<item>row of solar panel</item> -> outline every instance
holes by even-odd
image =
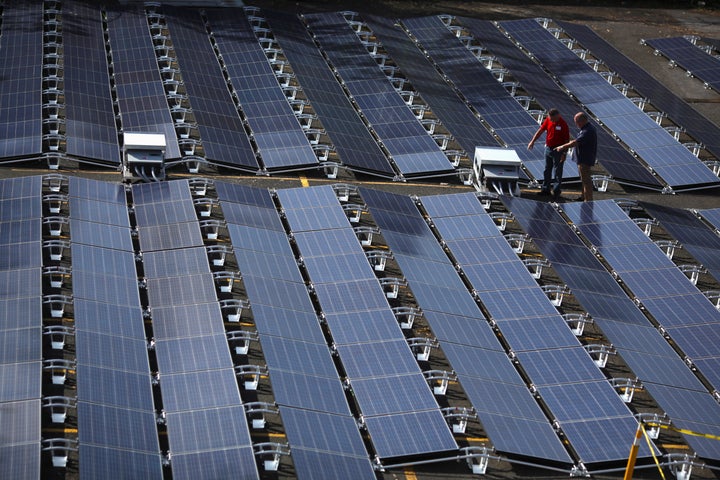
[[[720,60],[700,48],[685,37],[670,37],[668,38],[647,39],[645,43],[654,48],[656,52],[664,56],[687,71],[689,75],[694,76],[703,81],[707,86],[720,92]]]
[[[2,182],[2,194],[0,198],[0,256],[4,259],[0,263],[0,428],[4,432],[0,439],[0,467],[5,475],[15,478],[40,478],[41,409],[43,361],[42,342],[42,213],[40,176]]]

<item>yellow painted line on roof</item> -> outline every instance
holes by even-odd
[[[715,440],[720,440],[720,436],[706,433],[696,432],[691,430],[678,428],[667,425],[654,423],[652,422],[645,423],[649,426],[657,427],[674,431],[684,434],[694,436]]]
[[[403,473],[408,480],[417,480],[417,477],[414,471],[414,470],[407,468],[409,469],[405,469]]]
[[[490,440],[486,437],[466,437],[466,440],[469,442],[476,442],[480,443],[487,442]]]
[[[42,430],[45,432],[52,433],[78,434],[78,430],[75,428],[46,428]]]
[[[308,180],[306,176],[302,175],[299,175],[299,179],[303,187],[309,187],[310,185]]]

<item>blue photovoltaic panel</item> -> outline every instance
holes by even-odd
[[[0,48],[3,53],[0,57],[0,131],[0,159],[14,159],[42,154],[42,120],[43,116],[41,102],[42,81],[43,27],[42,4],[33,2],[12,2],[4,5],[2,17],[2,38],[0,42]]]
[[[560,427],[567,438],[577,451],[582,452],[582,459],[587,464],[595,462],[620,461],[625,460],[628,455],[627,440],[628,436],[632,437],[633,433],[637,431],[638,425],[637,420],[627,416],[618,418],[607,419],[585,420],[574,422],[559,422]],[[637,456],[641,458],[652,456],[647,442],[641,442]],[[653,447],[654,454],[658,455],[659,451]]]
[[[98,273],[92,273],[88,271],[79,270],[73,274],[73,294],[76,298],[80,298],[118,305],[140,305],[140,300],[136,277],[122,276],[117,276],[110,273],[102,273],[102,270],[97,270]]]
[[[75,326],[77,330],[99,333],[106,333],[110,332],[115,336],[133,338],[145,338],[144,322],[140,305],[113,305],[86,299],[75,298],[73,302]]]
[[[92,365],[105,368],[121,370],[146,374],[150,371],[147,356],[147,345],[144,338],[131,338],[114,336],[112,332],[98,333],[82,330],[77,330],[75,334],[76,338],[76,355],[78,364]]]
[[[166,375],[178,373],[227,368],[232,366],[232,361],[228,347],[226,336],[222,334],[217,334],[198,337],[168,339],[157,339],[156,346],[160,374]]]
[[[303,244],[303,258],[329,255],[331,251],[331,255],[348,254],[362,252],[362,249],[357,241],[357,235],[350,229],[345,228],[341,229],[334,229],[306,232],[300,232],[294,233],[294,237]]]
[[[292,253],[287,234],[283,231],[262,228],[258,228],[246,225],[240,225],[233,223],[228,223],[227,227],[231,239],[239,245],[242,245],[243,249],[258,252],[281,253],[290,254]]]
[[[337,378],[337,371],[333,364],[330,351],[326,344],[314,344],[286,338],[267,336],[262,336],[260,340],[268,365],[280,370],[329,378]]]
[[[319,284],[315,286],[317,296],[326,314],[339,313],[345,313],[390,308],[381,286],[376,279],[369,280],[364,280],[334,284],[328,283]]]
[[[273,208],[259,208],[257,205],[237,203],[228,203],[223,201],[221,196],[220,205],[229,228],[236,225],[249,226],[257,229],[270,230],[284,235],[284,230],[277,211]],[[265,235],[270,235],[274,232],[265,232]]]
[[[294,310],[305,312],[314,312],[315,310],[309,296],[307,288],[304,284],[296,282],[288,282],[277,279],[273,279],[256,276],[245,275],[243,278],[248,297],[252,298],[252,304],[260,304],[283,309]]]
[[[172,9],[165,17],[190,103],[197,122],[203,149],[207,160],[254,171],[259,167],[236,107],[223,77],[222,71],[199,12],[195,10]]]
[[[279,405],[347,416],[351,416],[344,390],[339,378],[331,378],[286,371],[270,368],[270,376],[273,388],[275,403]]]
[[[378,309],[359,312],[352,312],[326,315],[324,319],[333,333],[333,340],[337,345],[346,344],[361,343],[369,341],[377,342],[390,338],[396,338],[402,334],[397,319],[393,313],[387,309]]]
[[[265,53],[246,18],[237,10],[220,9],[222,10],[208,10],[206,14],[218,48],[243,111],[264,166],[267,170],[309,167],[317,164],[318,160],[289,103],[285,94],[281,88]]]
[[[612,388],[608,388],[608,383],[603,377],[595,381],[589,381],[551,385],[538,385],[540,395],[559,421],[582,421],[590,419],[625,417],[631,417],[629,409],[622,401],[618,401],[617,393]]]
[[[457,450],[457,445],[441,412],[437,410],[427,410],[429,411],[411,412],[401,414],[376,416],[364,418],[377,455],[381,458],[397,457],[420,453],[431,453],[444,450],[449,451]]]
[[[210,268],[207,255],[205,248],[185,248],[187,249],[167,250],[163,250],[146,253],[143,257],[143,264],[145,275],[150,278],[185,276],[200,274],[209,272]]]
[[[505,351],[497,349],[488,350],[466,345],[448,343],[441,346],[453,368],[459,375],[502,382],[509,384],[522,385],[523,381]]]
[[[218,302],[189,305],[172,305],[152,309],[153,331],[157,337],[167,339],[219,334],[225,332],[222,322],[222,314]]]
[[[83,363],[79,363],[76,368],[78,380],[77,384],[78,398],[86,402],[136,410],[154,411],[153,394],[149,376],[149,370],[143,373],[126,371],[89,365],[84,358]]]
[[[40,398],[42,394],[42,364],[38,361],[33,362],[11,363],[0,364],[0,402],[10,402],[22,400],[27,400]]]
[[[584,25],[558,21],[557,23],[571,36],[592,52],[595,57],[601,59],[627,83],[644,96],[648,98],[659,110],[664,112],[672,119],[677,122],[694,138],[701,143],[716,157],[720,157],[720,128],[701,114],[681,98],[666,87],[652,75],[643,69],[603,39],[590,28]],[[619,179],[618,175],[612,174]]]
[[[33,176],[1,179],[0,183],[0,199],[5,200],[18,198],[31,197],[39,201],[38,197],[42,187],[43,177],[39,175]]]
[[[78,453],[80,465],[79,470],[80,479],[93,480],[99,478],[135,478],[158,479],[162,478],[162,472],[161,456],[159,452],[139,452],[81,444]]]
[[[227,407],[167,413],[167,430],[171,448],[178,454],[225,449],[235,447],[248,446],[252,444],[248,428],[245,412],[242,405],[227,406]],[[226,478],[230,476],[228,471],[219,478]],[[208,465],[209,471],[212,471],[212,466]]]
[[[403,339],[397,340],[393,339],[382,342],[372,343],[361,343],[349,345],[338,345],[337,349],[341,356],[348,377],[354,380],[359,379],[386,376],[418,374],[420,370],[407,342]]]
[[[466,102],[470,104],[494,130],[494,134],[506,145],[514,148],[526,167],[536,179],[542,179],[545,162],[543,148],[528,150],[526,145],[538,129],[538,123],[510,94],[494,76],[437,16],[403,19],[404,24],[416,38],[433,60],[448,77],[462,94]],[[577,178],[577,173],[567,168],[563,173],[564,178]],[[473,146],[468,152],[472,157],[475,150]],[[483,144],[496,146],[497,142]]]
[[[470,157],[474,156],[475,146],[498,146],[497,141],[480,122],[465,102],[436,71],[434,65],[400,27],[396,25],[394,19],[376,16],[366,16],[365,20],[370,28],[379,39],[392,58],[402,66],[402,71],[422,97]],[[424,41],[423,47],[428,48]]]
[[[81,177],[72,176],[68,178],[68,191],[70,198],[70,217],[88,220],[100,221],[100,219],[94,217],[96,213],[96,209],[100,209],[103,213],[103,223],[115,223],[109,220],[114,219],[118,211],[124,211],[127,216],[127,200],[125,190],[125,185],[121,184],[83,178]],[[118,210],[111,215],[109,215],[109,210],[114,207],[102,207],[96,204],[96,202],[102,202],[115,204],[114,208]],[[92,202],[79,202],[74,199],[92,200]],[[90,209],[90,212],[85,213],[85,209]],[[103,211],[104,208],[109,208],[107,212]],[[124,218],[120,224],[125,224]],[[112,218],[108,219],[108,215]],[[91,217],[84,217],[88,215]]]
[[[502,348],[497,339],[496,335],[491,329],[486,327],[487,323],[485,319],[480,317],[469,317],[427,310],[424,310],[423,315],[432,326],[433,333],[439,341],[443,342],[460,344],[490,350],[501,350]]]
[[[213,450],[194,453],[187,453],[173,456],[173,478],[177,480],[197,480],[221,478],[242,478],[253,479],[258,477],[256,462],[252,446]]]
[[[236,203],[269,209],[274,209],[275,205],[271,194],[269,190],[230,183],[223,181],[216,180],[213,182],[219,200],[225,202]]]
[[[0,445],[0,467],[4,473],[10,478],[30,480],[40,478],[40,466],[41,460],[40,441],[29,444],[6,446]]]
[[[292,453],[293,462],[298,479],[321,480],[335,480],[339,478],[346,478],[374,480],[376,476],[372,466],[368,458],[351,456],[318,451],[302,448],[293,448]]]
[[[555,349],[567,347],[578,347],[577,339],[568,327],[567,323],[555,314],[546,317],[542,316],[500,320],[497,323],[502,333],[515,352],[549,349]],[[512,294],[512,290],[505,292]]]
[[[357,379],[352,381],[353,392],[363,407],[363,415],[389,415],[406,412],[437,409],[437,403],[433,397],[427,395],[429,388],[428,383],[422,375],[414,375],[401,375],[389,377]],[[377,392],[383,392],[383,395],[379,396]]]
[[[6,271],[0,271],[0,300],[33,297],[38,298],[42,293],[42,274],[40,270],[36,268],[31,268],[27,269]]]
[[[367,452],[353,418],[349,416],[342,416],[294,408],[280,407],[280,412],[290,444],[302,448],[323,452],[329,452],[352,456],[367,458]]]
[[[453,166],[432,138],[423,127],[367,51],[342,15],[338,13],[309,14],[304,17],[310,29],[339,74],[343,79],[346,87],[365,116],[402,175],[444,174],[453,172]]]
[[[133,247],[130,226],[121,226],[105,224],[73,219],[70,223],[70,233],[73,243],[81,244],[126,251],[132,251]]]
[[[32,241],[34,242],[16,243],[12,244],[0,245],[0,270],[12,270],[33,267],[38,268],[42,267],[42,243],[38,241]]]
[[[312,343],[325,344],[325,339],[320,329],[320,324],[314,311],[303,310],[305,311],[284,309],[257,303],[253,303],[252,310],[256,328],[260,334],[292,338]]]
[[[691,75],[699,79],[717,91],[720,91],[720,60],[704,51],[684,37],[672,37],[668,38],[647,39],[646,43],[664,56],[683,68]]]
[[[720,280],[720,237],[712,230],[694,213],[688,210],[680,209],[642,202],[641,206],[661,224],[663,228],[682,244],[683,248],[687,251],[707,269],[716,279]]]
[[[159,250],[167,250],[175,248],[186,248],[204,245],[200,228],[198,222],[181,223],[153,226],[140,227],[138,234],[141,249],[145,252]]]
[[[5,245],[9,244],[26,242],[29,240],[42,238],[42,221],[38,218],[36,219],[20,220],[0,223],[0,245]]]
[[[42,337],[40,325],[37,325],[32,328],[12,330],[5,330],[0,337],[0,364],[9,364],[38,361],[42,360]]]
[[[168,182],[140,183],[132,185],[133,204],[138,205],[143,205],[152,203],[165,202],[184,201],[191,200],[191,194],[188,180],[178,180],[176,181]]]
[[[9,222],[41,217],[42,207],[41,198],[38,194],[36,197],[9,198],[0,201],[0,221],[5,222]]]
[[[3,436],[0,442],[0,467],[7,478],[32,480],[40,478],[41,453],[40,449],[41,435],[41,410],[40,399],[20,402],[6,402],[0,403],[0,418],[2,422]]]
[[[136,7],[131,7],[108,12],[108,34],[112,51],[114,77],[121,120],[124,132],[162,133],[165,137],[165,146],[164,159],[176,159],[181,156],[173,121],[169,112],[166,94],[162,84],[154,47],[145,13]]]
[[[135,267],[135,258],[132,251],[126,251],[109,249],[87,245],[77,244],[73,244],[71,248],[73,270],[90,274],[101,274],[129,279],[136,279],[137,275]]]
[[[192,201],[188,193],[188,197],[166,202],[156,202],[136,205],[135,210],[136,221],[139,226],[160,225],[195,221],[197,217]]]
[[[77,405],[78,427],[78,440],[81,445],[85,444],[141,452],[158,453],[159,447],[154,411],[138,411],[79,401]]]
[[[78,2],[69,2],[63,5],[63,24],[62,33],[63,55],[64,104],[66,131],[66,154],[88,160],[116,164],[120,164],[120,153],[118,143],[118,135],[112,101],[108,68],[108,58],[102,25],[103,15],[99,7]]]
[[[222,407],[239,404],[241,401],[234,370],[230,368],[163,375],[161,381],[164,408],[169,412],[175,412]]]
[[[290,282],[305,283],[299,271],[297,262],[293,256],[285,255],[275,255],[271,253],[246,250],[237,247],[234,252],[236,258],[240,269],[244,275],[259,276],[269,279],[275,279],[284,280]],[[243,245],[239,241],[238,244]]]
[[[277,11],[262,12],[273,31],[274,36],[291,64],[298,81],[311,103],[313,108],[322,120],[323,126],[331,139],[341,162],[352,168],[388,177],[394,177],[396,173],[355,109],[321,53],[316,46],[305,26],[296,15]]]
[[[711,209],[701,210],[699,212],[702,217],[718,230],[720,231],[720,207],[715,209]]]
[[[0,318],[4,319],[0,326],[0,331],[27,328],[40,325],[42,320],[42,305],[38,298],[27,297],[23,298],[13,298],[0,301]]]

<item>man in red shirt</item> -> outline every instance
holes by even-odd
[[[544,133],[546,133],[545,146],[545,158],[546,162],[544,173],[543,183],[541,188],[540,195],[548,195],[552,194],[556,200],[560,197],[562,186],[563,166],[566,154],[555,150],[559,146],[563,145],[569,141],[569,129],[567,124],[560,114],[557,108],[553,108],[549,110],[548,115],[532,138],[528,145],[528,150],[532,150],[535,142]],[[555,187],[552,189],[553,177],[553,170]]]

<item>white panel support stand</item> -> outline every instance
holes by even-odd
[[[687,454],[667,454],[666,456],[670,470],[677,480],[690,480],[693,467],[703,468],[705,465],[701,463],[695,462],[695,456],[691,456]]]
[[[500,457],[493,455],[493,449],[490,447],[485,447],[474,446],[470,447],[465,447],[460,450],[465,456],[467,463],[473,474],[484,475],[487,471],[490,460],[494,460],[501,461]]]
[[[525,244],[528,240],[528,236],[525,234],[509,234],[504,236],[513,249],[517,254],[522,254]]]
[[[441,409],[445,418],[448,423],[452,427],[453,433],[457,433],[464,434],[469,420],[477,419],[477,413],[473,407],[468,408],[464,407],[447,407]]]
[[[43,361],[43,370],[50,371],[52,383],[56,385],[64,385],[67,379],[67,372],[75,370],[75,364],[73,361],[62,359],[47,359]]]
[[[647,413],[642,413],[636,414],[636,418],[645,424],[645,431],[652,440],[658,440],[661,426],[669,426],[671,423],[666,415],[661,416],[656,413],[645,412]]]
[[[534,279],[541,279],[543,268],[549,267],[550,263],[547,259],[534,258],[530,258],[523,260],[523,262],[530,272]]]
[[[243,404],[247,415],[251,421],[252,429],[264,429],[266,425],[266,421],[265,414],[279,415],[279,408],[274,403],[260,402],[248,402]]]
[[[359,226],[352,229],[360,241],[362,246],[372,246],[374,236],[380,233],[380,231],[378,228],[374,227]]]
[[[500,232],[504,232],[506,228],[508,221],[512,221],[513,217],[510,213],[504,212],[494,212],[489,215],[496,223]]]
[[[422,371],[424,376],[432,388],[435,395],[445,395],[450,381],[456,381],[457,379],[455,372],[442,370],[429,370],[427,371]]]
[[[546,294],[549,298],[553,306],[557,307],[561,306],[565,295],[570,293],[570,289],[565,285],[544,285],[540,287]]]
[[[424,337],[415,337],[407,340],[408,344],[416,355],[416,359],[419,361],[428,361],[430,357],[431,350],[434,348],[438,348],[439,345],[437,340],[435,339]]]
[[[393,307],[392,309],[394,314],[400,325],[401,329],[407,330],[412,328],[414,321],[416,317],[421,315],[420,310],[412,307]]]
[[[676,250],[682,248],[680,244],[676,241],[672,240],[659,240],[654,243],[665,252],[665,254],[671,261],[673,257]]]
[[[221,267],[224,266],[226,259],[228,254],[232,253],[232,248],[226,245],[211,245],[206,247],[206,251],[211,261],[213,266],[217,266]]]
[[[569,313],[562,315],[564,319],[568,324],[570,326],[571,330],[575,336],[582,336],[586,324],[590,324],[594,322],[587,313]]]
[[[379,278],[380,285],[381,284],[385,291],[386,297],[390,299],[394,299],[398,298],[401,286],[402,287],[408,286],[406,280],[400,278],[392,277]]]
[[[249,302],[239,299],[226,299],[220,301],[220,305],[221,309],[226,315],[228,322],[239,322],[242,315],[243,310],[249,307]]]
[[[271,442],[264,443],[253,444],[254,454],[258,457],[263,458],[263,464],[265,471],[278,471],[281,456],[285,456],[290,455],[290,448],[287,444],[283,444]]]
[[[71,297],[64,295],[44,295],[43,298],[43,304],[48,305],[51,318],[62,318],[64,314],[65,306],[68,305],[72,305],[73,301]]]
[[[63,350],[65,343],[65,337],[74,335],[74,327],[70,326],[62,325],[50,325],[43,328],[44,332],[42,333],[50,338],[51,348],[55,350]]]
[[[614,355],[616,353],[612,347],[607,345],[599,344],[589,344],[584,346],[586,350],[591,356],[596,364],[600,368],[604,368],[610,355]]]
[[[652,228],[660,224],[657,221],[657,220],[649,218],[637,218],[633,220],[643,231],[646,236],[650,237],[652,232]]]
[[[387,260],[392,258],[392,254],[387,251],[383,250],[373,250],[366,252],[366,256],[372,265],[375,271],[384,271],[386,267]]]
[[[247,390],[257,390],[260,378],[267,375],[267,367],[259,365],[240,365],[235,367],[236,375],[244,380],[244,388]]]
[[[70,243],[66,241],[62,240],[48,240],[44,241],[42,245],[44,250],[48,250],[47,251],[51,261],[62,261],[64,253],[70,248]]]
[[[68,452],[77,452],[77,441],[63,438],[53,438],[42,440],[43,445],[42,450],[47,451],[51,453],[53,467],[58,468],[64,468],[67,466]]]
[[[240,272],[234,271],[219,271],[213,273],[214,280],[220,292],[227,293],[231,293],[233,289],[236,282],[242,279]]]
[[[641,390],[642,386],[641,382],[637,379],[627,378],[611,378],[609,381],[612,386],[617,390],[620,396],[624,403],[631,403],[636,390]]]
[[[701,266],[697,265],[689,264],[681,265],[678,268],[686,275],[693,285],[697,285],[699,278],[700,274],[707,273],[707,270]]]
[[[67,417],[68,410],[76,407],[76,399],[63,396],[49,396],[43,398],[43,407],[49,409],[52,423],[59,424],[64,424]]]
[[[257,332],[244,330],[236,330],[226,332],[229,344],[234,347],[235,354],[240,355],[247,355],[251,342],[259,340]]]

